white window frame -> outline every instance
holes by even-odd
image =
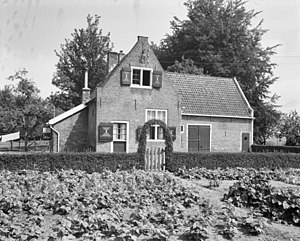
[[[116,124],[126,124],[126,140],[122,140],[114,139],[114,134],[113,137],[113,141],[111,141],[111,153],[113,153],[113,143],[116,142],[126,142],[126,153],[128,153],[129,149],[129,145],[128,147],[129,143],[129,121],[111,121],[111,123]]]
[[[132,65],[131,70],[131,83],[130,87],[141,88],[152,89],[152,84],[153,78],[152,80],[153,73],[153,69],[149,68],[139,67],[133,67]],[[149,71],[150,71],[150,84],[151,85],[147,86],[142,85],[143,79],[143,72],[144,70]],[[140,80],[140,84],[133,84],[133,70],[136,69],[141,70]]]
[[[155,111],[155,118],[153,119],[156,119],[158,115],[159,110],[160,111],[165,112],[165,121],[164,121],[167,126],[168,115],[168,111],[164,109],[146,109],[145,112],[145,118],[146,122],[150,120],[147,119],[147,112],[150,111]],[[149,137],[149,133],[147,136],[147,141],[163,142],[166,140],[162,139],[158,139],[158,129],[159,125],[152,125],[152,127],[155,127],[155,137],[154,139],[150,139]]]

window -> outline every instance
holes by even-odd
[[[132,71],[132,86],[141,87],[151,87],[152,85],[152,71],[151,69],[137,68],[133,68]]]
[[[116,141],[126,141],[126,124],[124,123],[114,123],[113,126],[113,140]]]
[[[167,123],[167,111],[165,110],[148,110],[150,109],[146,110],[146,122],[152,119],[157,119],[162,121],[165,123]],[[153,125],[152,127],[151,125],[149,136],[148,134],[148,139],[151,140],[164,140],[163,129],[163,128],[158,125]]]

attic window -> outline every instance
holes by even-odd
[[[151,87],[152,85],[152,69],[141,68],[133,67],[132,70],[132,81],[131,86],[134,87]]]

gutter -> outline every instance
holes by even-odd
[[[219,115],[215,115],[201,114],[185,113],[181,113],[182,116],[193,116],[208,117],[226,118],[244,119],[248,119],[252,120],[256,119],[254,117],[238,116],[233,116]]]
[[[59,148],[60,134],[57,130],[54,129],[52,125],[50,125],[50,129],[54,131],[57,135],[57,152],[59,152]]]

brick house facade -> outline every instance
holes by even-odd
[[[109,75],[90,93],[87,82],[87,74],[82,96],[82,104],[52,119],[48,123],[52,131],[51,149],[55,152],[62,151],[81,151],[89,148],[97,152],[137,152],[139,131],[149,119],[159,119],[165,122],[172,132],[174,141],[173,145],[174,151],[231,151],[236,152],[249,150],[253,136],[253,112],[236,81],[232,79],[170,73],[164,71],[149,44],[147,37],[139,36],[137,42],[128,54],[118,53],[109,53],[108,58]],[[162,128],[158,126],[152,126],[148,137],[147,146],[164,146],[164,141]]]

